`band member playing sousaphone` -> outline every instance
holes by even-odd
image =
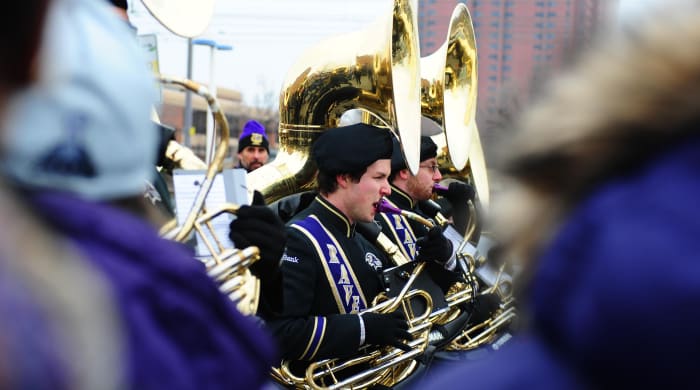
[[[442,179],[436,160],[437,147],[430,137],[422,136],[421,141],[419,169],[417,175],[412,175],[406,166],[398,140],[393,139],[393,150],[389,180],[393,192],[385,198],[391,206],[414,212],[422,216],[427,217],[418,207],[418,202],[429,199],[433,196],[433,186]],[[423,224],[400,215],[384,213],[380,213],[374,218],[382,227],[382,231],[394,241],[408,259],[429,258],[443,264],[445,269],[454,270],[455,266],[452,243],[443,236],[440,227],[436,226],[430,229]],[[417,248],[421,245],[420,254]]]
[[[400,346],[411,337],[407,330],[409,326],[402,313],[397,312],[385,314],[371,313],[357,314],[370,306],[374,297],[384,289],[381,271],[390,265],[385,255],[354,230],[356,223],[373,221],[379,200],[391,192],[388,180],[392,147],[390,131],[365,124],[357,124],[328,130],[313,144],[312,156],[319,168],[318,179],[320,193],[308,208],[294,219],[287,228],[288,240],[281,268],[284,285],[284,313],[267,322],[280,342],[282,358],[309,361],[324,358],[352,356],[364,345],[385,345]]]

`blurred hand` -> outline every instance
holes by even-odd
[[[372,313],[368,312],[361,315],[365,325],[365,340],[367,344],[380,345],[387,345],[396,347],[405,350],[409,348],[402,340],[412,340],[412,335],[408,332],[408,324],[403,313],[399,311],[387,314]]]
[[[259,247],[261,260],[251,266],[251,270],[262,279],[276,273],[285,248],[287,236],[284,225],[280,219],[271,209],[264,205],[264,201],[261,194],[256,191],[252,206],[241,206],[237,213],[237,218],[230,225],[229,236],[238,248],[251,246]]]
[[[427,235],[418,239],[416,243],[418,254],[415,260],[422,261],[429,261],[436,262],[443,265],[449,260],[452,255],[452,243],[443,235],[441,230],[437,225],[429,230]]]

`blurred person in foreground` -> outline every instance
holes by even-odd
[[[119,325],[115,315],[113,302],[105,289],[104,281],[73,248],[57,238],[54,233],[40,222],[5,179],[0,177],[0,221],[3,227],[0,233],[0,389],[112,389],[123,388],[120,355]],[[46,20],[57,12],[55,2],[48,0],[28,0],[20,6],[6,8],[4,15],[5,19],[0,29],[0,103],[2,109],[0,136],[0,156],[5,153],[6,116],[9,110],[7,102],[15,95],[37,83],[36,61]]]
[[[145,389],[240,388],[258,388],[266,381],[268,368],[274,356],[272,341],[258,326],[238,312],[231,301],[220,293],[190,249],[181,244],[160,238],[155,227],[144,216],[147,209],[141,192],[156,160],[157,135],[149,118],[154,95],[152,80],[128,28],[111,10],[106,2],[87,0],[54,0],[58,7],[44,36],[40,60],[37,64],[38,85],[11,98],[5,129],[7,135],[3,168],[43,221],[71,242],[108,281],[108,286],[116,301],[124,329],[125,388]]]
[[[269,158],[269,141],[263,125],[254,120],[248,120],[245,124],[238,141],[238,168],[242,168],[249,172],[256,170],[266,164]]]
[[[499,230],[515,259],[521,260],[531,277],[521,300],[529,312],[529,325],[524,333],[490,359],[435,374],[433,381],[423,384],[427,388],[447,388],[465,383],[477,389],[536,388],[700,388],[700,377],[697,373],[697,352],[700,348],[699,312],[700,298],[700,127],[700,41],[700,8],[695,5],[672,10],[669,3],[666,11],[655,14],[651,23],[642,23],[616,35],[609,34],[568,73],[556,79],[541,101],[526,112],[504,168],[513,180],[512,194],[499,201],[508,208],[493,208],[508,221]]]

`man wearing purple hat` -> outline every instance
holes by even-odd
[[[262,167],[268,160],[269,156],[269,142],[263,125],[254,120],[249,120],[244,126],[238,142],[238,152],[239,168],[244,168],[247,172],[251,172],[258,168]]]

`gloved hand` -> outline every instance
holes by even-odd
[[[396,311],[388,314],[368,313],[361,314],[365,325],[365,340],[367,344],[380,345],[387,345],[396,347],[405,350],[409,348],[402,340],[411,340],[412,336],[408,331],[408,324],[403,313],[399,311]]]
[[[236,246],[242,248],[249,246],[257,246],[260,251],[260,260],[251,266],[251,271],[257,276],[264,279],[276,273],[285,248],[287,237],[285,227],[281,220],[271,209],[264,205],[264,201],[261,194],[256,191],[252,206],[241,206],[237,213],[237,218],[230,225],[229,236]]]
[[[469,184],[457,181],[449,183],[448,189],[443,196],[446,198],[454,205],[458,205],[463,204],[470,200],[473,200],[475,196],[475,191],[473,187]]]
[[[444,265],[450,258],[452,254],[452,243],[443,235],[441,230],[437,225],[429,230],[427,235],[418,239],[416,243],[418,254],[415,260],[422,261],[432,261]]]

